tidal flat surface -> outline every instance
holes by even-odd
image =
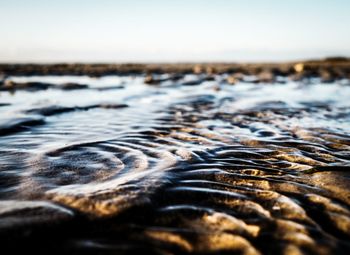
[[[245,254],[350,254],[350,87],[348,79],[325,84],[315,77],[307,82],[294,81],[278,76],[275,83],[255,82],[255,77],[247,76],[230,85],[226,74],[208,76],[187,74],[177,77],[164,74],[149,78],[142,75],[104,76],[96,78],[85,76],[8,76],[0,92],[0,242],[3,249],[32,251],[48,254],[129,254],[133,253],[156,254],[210,253]]]

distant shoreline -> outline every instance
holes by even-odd
[[[298,73],[302,76],[308,77],[317,76],[321,77],[325,75],[335,79],[350,78],[350,58],[336,57],[323,59],[285,62],[247,63],[212,63],[208,62],[202,63],[198,62],[188,63],[138,63],[108,64],[98,63],[94,64],[82,63],[35,64],[0,64],[0,75],[4,77],[14,75],[20,76],[45,75],[85,75],[98,77],[108,75],[134,75],[151,74],[180,73],[182,74],[193,73],[197,74],[202,73],[212,74],[219,73],[242,73],[246,75],[257,75],[262,72],[269,72],[274,75],[283,76],[290,76]]]

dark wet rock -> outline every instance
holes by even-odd
[[[66,83],[59,86],[59,87],[64,90],[73,90],[84,89],[89,88],[89,86],[85,84],[71,83]]]
[[[34,91],[45,90],[54,86],[53,84],[44,83],[38,82],[34,82],[18,83],[10,80],[6,80],[2,86],[1,85],[0,90],[5,91],[25,90],[30,91]]]
[[[7,119],[2,119],[0,123],[0,136],[27,130],[34,126],[41,125],[45,123],[44,119],[39,117],[15,116],[13,118]]]
[[[7,106],[11,105],[12,104],[6,103],[0,103],[0,107]]]

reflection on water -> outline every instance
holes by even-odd
[[[142,251],[165,254],[191,252],[234,252],[245,254],[275,253],[296,254],[303,252],[321,254],[349,252],[350,222],[350,194],[348,185],[350,164],[350,87],[342,84],[302,84],[291,82],[283,84],[257,84],[239,83],[233,86],[224,83],[219,75],[213,81],[187,82],[199,78],[190,74],[181,81],[165,81],[157,85],[148,85],[143,82],[144,77],[112,76],[93,78],[82,76],[10,77],[13,82],[39,82],[52,84],[46,89],[33,92],[28,90],[4,91],[0,94],[0,222],[0,235],[30,247],[37,245],[83,253],[87,251],[124,253]],[[54,87],[69,83],[88,85],[78,89],[58,89]],[[54,243],[42,243],[48,230],[55,232]],[[31,230],[30,243],[26,243],[27,237],[23,228]]]

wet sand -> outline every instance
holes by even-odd
[[[314,61],[279,64],[235,64],[55,65],[0,65],[3,78],[0,87],[0,240],[2,247],[12,252],[34,252],[38,254],[298,254],[349,254],[350,250],[350,134],[350,62],[345,59],[329,59],[325,61]]]

